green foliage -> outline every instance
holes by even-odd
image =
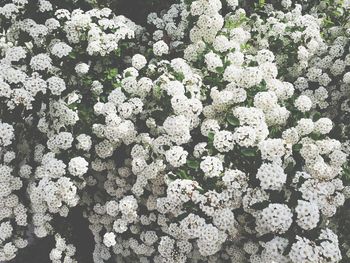
[[[192,177],[188,175],[186,171],[182,169],[180,169],[176,172],[176,176],[177,174],[178,178],[183,179],[187,179],[191,180],[192,178]]]
[[[261,7],[265,5],[265,0],[259,0],[259,7]]]
[[[343,169],[342,176],[345,181],[349,184],[350,184],[350,166],[349,162],[347,163],[344,165],[343,164]]]
[[[292,148],[294,152],[299,152],[301,150],[302,146],[301,144],[294,144]]]
[[[255,157],[257,154],[257,149],[251,148],[242,148],[240,151],[241,154],[246,157]]]
[[[113,80],[116,77],[118,73],[118,69],[116,68],[112,68],[105,71],[106,78],[109,80]]]
[[[230,30],[236,28],[240,26],[244,23],[249,21],[245,14],[241,13],[238,19],[231,17],[225,21],[225,23],[224,27]]]
[[[239,119],[234,116],[233,114],[229,114],[226,118],[227,122],[234,127],[236,127],[240,125],[240,123]]]
[[[197,170],[199,167],[199,161],[195,160],[188,159],[187,161],[187,165],[189,168]]]

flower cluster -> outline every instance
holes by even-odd
[[[0,201],[1,218],[0,261],[8,261],[14,258],[18,250],[27,246],[29,238],[32,234],[39,237],[56,234],[51,222],[55,216],[67,216],[71,207],[77,206],[86,183],[85,175],[88,171],[88,159],[92,141],[90,136],[82,132],[83,127],[77,129],[83,122],[81,115],[81,108],[77,106],[82,100],[83,96],[93,96],[94,89],[87,93],[83,77],[91,69],[101,67],[102,58],[112,54],[117,56],[121,44],[133,46],[131,42],[140,32],[141,28],[124,17],[114,15],[110,9],[94,9],[84,12],[79,9],[69,10],[60,8],[58,3],[47,1],[8,0],[1,2],[0,13],[0,22],[2,30],[0,52],[0,165],[1,177],[0,182],[1,194]],[[71,252],[61,248],[52,252],[52,262],[70,262]],[[112,58],[108,58],[102,62],[111,65]],[[66,254],[65,259],[61,259],[62,253]]]
[[[77,261],[72,258],[76,252],[76,248],[71,244],[67,244],[65,239],[63,238],[58,234],[56,234],[55,237],[56,247],[52,249],[49,255],[51,262],[54,263],[66,262],[77,263]]]
[[[148,25],[145,29],[122,16],[117,16],[108,8],[93,8],[87,11],[62,9],[53,1],[6,0],[0,10],[0,23],[5,28],[0,44],[0,198],[0,261],[8,261],[15,257],[17,251],[28,243],[25,231],[33,231],[37,237],[55,236],[56,246],[49,255],[52,262],[74,262],[75,246],[68,243],[53,223],[54,219],[67,216],[74,207],[80,206],[94,238],[93,262],[176,262],[339,262],[342,258],[337,232],[330,222],[350,196],[350,188],[342,175],[348,171],[347,164],[350,151],[347,118],[341,114],[349,111],[349,23],[346,19],[350,7],[335,0],[336,12],[323,4],[294,3],[285,0],[275,6],[264,1],[248,10],[238,1],[204,0],[180,1],[158,15],[152,12],[147,19]],[[43,19],[37,19],[31,12],[33,6]],[[340,18],[338,26],[329,26]]]

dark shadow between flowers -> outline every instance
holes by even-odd
[[[61,236],[65,238],[67,243],[73,244],[76,248],[75,260],[80,263],[93,263],[92,255],[94,248],[94,241],[93,236],[88,226],[89,225],[87,219],[83,217],[82,211],[82,207],[76,207],[71,209],[67,217],[57,217],[52,221],[53,226]],[[55,246],[55,241],[54,236],[49,236],[41,239],[37,238],[29,245],[25,248],[20,250],[16,258],[8,263],[50,263],[51,261],[49,257],[50,252]]]

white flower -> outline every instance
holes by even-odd
[[[262,157],[263,159],[272,160],[270,161],[278,160],[284,155],[286,151],[284,145],[284,141],[281,139],[276,139],[267,139],[261,142],[258,146],[261,152]]]
[[[344,74],[343,79],[344,83],[349,84],[350,84],[350,72],[348,72]]]
[[[42,71],[51,69],[52,65],[52,61],[50,57],[46,54],[39,54],[37,55],[32,57],[31,62],[30,60],[30,65],[33,70],[40,70]]]
[[[10,98],[12,91],[10,85],[5,82],[1,80],[0,81],[0,97]]]
[[[166,151],[165,155],[166,159],[171,165],[175,167],[179,167],[185,164],[188,153],[188,152],[184,150],[181,146],[172,146],[170,150]]]
[[[118,202],[117,202],[113,200],[106,202],[106,211],[108,215],[115,216],[117,215],[119,211],[119,207]]]
[[[227,152],[234,149],[234,138],[231,132],[227,131],[219,131],[215,133],[214,138],[213,144],[216,149],[220,152]]]
[[[319,133],[322,134],[328,134],[331,130],[333,128],[333,124],[331,120],[328,118],[321,118],[315,122],[314,127],[314,131]]]
[[[75,157],[71,159],[68,165],[68,171],[74,176],[82,177],[87,171],[88,169],[88,163],[84,158],[80,157]]]
[[[260,92],[255,95],[254,100],[254,106],[261,109],[265,112],[266,111],[272,110],[275,106],[276,107],[278,99],[275,93],[273,92],[267,91],[269,92]]]
[[[314,122],[310,119],[303,118],[298,121],[296,128],[298,131],[299,135],[307,135],[313,132],[314,130]]]
[[[310,110],[312,107],[312,103],[311,99],[308,96],[304,95],[300,95],[295,101],[295,107],[302,112],[306,112]]]
[[[6,54],[5,56],[6,60],[10,61],[11,62],[15,62],[19,61],[24,58],[26,57],[26,50],[22,47],[13,47],[6,50]]]
[[[249,126],[243,126],[236,128],[234,133],[233,136],[234,141],[239,145],[245,147],[249,147],[254,145],[256,141],[257,137],[257,135],[255,129]]]
[[[88,64],[84,63],[78,63],[75,67],[75,69],[76,73],[80,75],[84,75],[88,73],[90,66]]]
[[[293,244],[289,253],[289,256],[293,263],[300,262],[319,262],[320,260],[319,253],[320,255],[320,249],[319,247],[315,245],[315,243],[311,241],[306,238],[303,238],[297,235],[296,239],[297,241]]]
[[[300,227],[306,230],[308,230],[312,229],[316,227],[319,221],[320,215],[319,210],[317,204],[313,202],[309,202],[302,200],[298,200],[298,204],[295,210],[297,214],[297,222]]]
[[[205,62],[207,66],[209,71],[216,72],[217,68],[223,66],[223,63],[219,55],[215,54],[214,52],[210,52],[205,55]]]
[[[168,54],[169,50],[169,48],[167,44],[162,40],[159,41],[154,44],[153,45],[153,51],[156,56],[161,56],[165,54]]]
[[[291,225],[293,221],[292,219],[293,215],[290,209],[287,205],[283,204],[269,204],[269,206],[263,209],[259,214],[256,221],[256,227],[257,231],[261,234],[270,233],[277,233],[281,234],[287,231]]]
[[[137,214],[136,213],[138,206],[137,200],[136,200],[134,196],[130,195],[124,197],[123,198],[119,203],[119,209],[121,213],[125,215],[126,219],[128,219],[132,221],[136,218]]]
[[[278,165],[274,163],[268,164],[270,163],[263,163],[258,170],[256,177],[260,180],[260,184],[262,189],[277,190],[281,190],[286,181],[287,177],[287,176],[284,172],[283,168]]]
[[[89,151],[92,145],[92,141],[90,136],[85,134],[81,134],[75,138],[78,142],[76,146],[78,150],[79,149],[80,149],[84,151]]]
[[[60,95],[66,88],[66,87],[65,83],[63,79],[55,76],[51,77],[47,80],[49,90],[50,90],[53,95]]]
[[[60,58],[61,58],[68,55],[72,50],[72,47],[63,42],[58,42],[52,46],[51,53],[56,56]]]
[[[205,156],[207,157],[204,157],[200,164],[200,169],[204,172],[205,176],[210,177],[219,177],[221,173],[223,170],[223,165],[221,160],[216,157],[209,156]]]
[[[216,37],[213,43],[213,46],[216,51],[220,52],[224,52],[233,47],[231,40],[230,42],[227,37],[223,35],[220,35]]]
[[[103,240],[103,244],[104,242],[105,246],[110,247],[115,245],[116,243],[115,237],[116,239],[116,237],[114,233],[112,232],[108,232],[110,233],[105,233]]]
[[[53,136],[48,139],[47,144],[48,148],[53,152],[59,152],[60,149],[65,150],[69,149],[72,145],[73,139],[74,141],[72,134],[68,132],[61,132],[58,134]]]
[[[11,237],[13,229],[13,228],[10,223],[11,222],[2,222],[0,225],[0,238],[3,240],[5,240]]]
[[[236,231],[235,228],[235,220],[233,212],[228,208],[224,208],[216,211],[213,217],[213,224],[217,227],[222,230],[228,230],[233,233]]]
[[[0,120],[0,146],[6,146],[10,145],[15,136],[14,132],[14,128],[10,124],[4,123],[3,124]]]
[[[147,64],[147,60],[146,59],[143,55],[139,54],[137,54],[132,57],[132,63],[133,67],[134,67],[138,70],[142,69]]]
[[[164,121],[163,125],[164,129],[169,136],[170,136],[170,140],[171,140],[180,145],[189,141],[191,137],[190,132],[190,125],[189,121],[185,116],[181,115],[177,116],[170,116]]]

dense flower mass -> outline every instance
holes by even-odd
[[[334,0],[318,1],[280,1],[196,0],[180,0],[159,14],[149,13],[146,25],[141,26],[94,1],[76,1],[34,0],[3,0],[0,5],[0,177],[0,262],[9,262],[36,238],[53,236],[56,243],[49,254],[51,262],[78,262],[78,248],[69,234],[70,230],[58,225],[59,218],[68,218],[72,211],[81,210],[93,238],[93,262],[183,263],[188,262],[316,263],[350,261],[350,238],[340,231],[337,216],[350,197],[350,2]]]

